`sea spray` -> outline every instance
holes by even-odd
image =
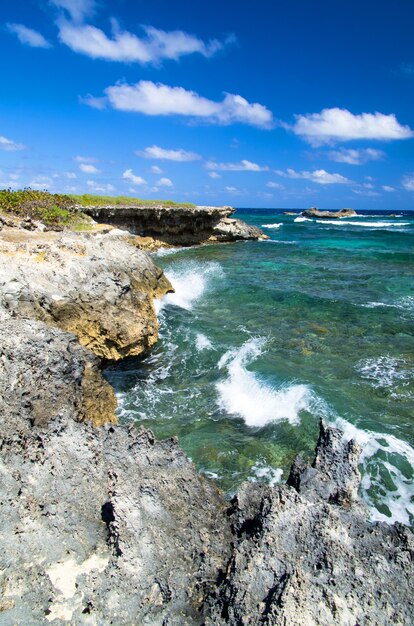
[[[219,369],[227,369],[228,377],[224,380],[217,383],[218,401],[220,407],[229,413],[241,416],[247,425],[253,427],[262,427],[269,423],[285,419],[295,426],[300,420],[299,411],[309,408],[312,397],[311,391],[306,385],[294,384],[277,388],[260,379],[258,375],[248,370],[246,366],[259,357],[262,353],[265,346],[265,340],[261,338],[252,338],[239,348],[229,350],[223,355],[218,364]]]
[[[192,261],[183,261],[172,264],[165,274],[170,281],[175,291],[176,292],[168,294],[158,302],[158,312],[166,306],[176,306],[190,311],[204,293],[207,287],[211,285],[214,281],[223,277],[223,271],[221,265],[214,262],[202,264]]]

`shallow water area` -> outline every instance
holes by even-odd
[[[261,242],[245,242],[181,249],[155,256],[177,291],[159,302],[160,341],[145,359],[129,359],[105,372],[118,394],[120,420],[133,420],[153,429],[158,438],[177,435],[181,445],[203,473],[214,478],[231,495],[244,479],[273,483],[284,478],[296,453],[311,457],[316,441],[320,416],[339,426],[348,438],[355,437],[363,449],[361,467],[363,474],[362,493],[370,505],[373,519],[413,523],[414,511],[414,232],[414,215],[405,212],[395,219],[387,214],[326,221],[284,215],[282,210],[239,210],[235,216],[264,229],[271,239]]]

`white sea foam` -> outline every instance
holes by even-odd
[[[261,227],[264,228],[273,229],[277,229],[283,225],[283,223],[275,223],[271,224],[262,224]]]
[[[207,288],[215,280],[220,279],[225,275],[220,264],[213,262],[203,264],[192,261],[178,262],[165,271],[165,274],[175,289],[175,293],[168,294],[157,303],[158,312],[166,306],[173,305],[187,310],[191,310],[196,302],[199,300]]]
[[[292,424],[298,424],[300,420],[300,411],[309,408],[313,398],[311,391],[305,384],[294,384],[277,388],[261,380],[258,375],[247,370],[246,366],[260,356],[265,346],[265,341],[261,338],[252,338],[239,348],[227,351],[220,360],[218,365],[220,369],[227,369],[228,377],[215,385],[219,395],[218,403],[220,407],[229,413],[241,416],[248,426],[260,427],[272,422],[286,419]]]
[[[362,377],[370,381],[374,388],[391,388],[399,381],[409,381],[413,376],[408,364],[404,359],[389,356],[385,355],[374,359],[363,359],[356,364],[356,369]]]
[[[249,477],[250,482],[265,481],[271,486],[273,486],[281,481],[283,474],[283,470],[279,468],[274,468],[268,465],[260,458],[251,469],[253,476]]]
[[[410,224],[409,222],[398,222],[400,223],[392,222],[386,222],[382,221],[374,222],[360,222],[343,221],[343,219],[328,220],[324,219],[316,220],[314,222],[321,224],[325,224],[347,226],[353,226],[373,228],[382,228],[399,227],[406,226]]]
[[[361,446],[362,452],[360,460],[366,473],[361,484],[363,494],[370,507],[371,519],[375,521],[384,521],[388,523],[400,522],[407,525],[411,523],[410,516],[414,518],[414,482],[413,478],[414,458],[414,449],[407,443],[392,435],[362,430],[341,418],[335,419],[335,425],[343,431],[345,440],[353,439]],[[411,468],[411,477],[407,477],[401,470],[399,466],[401,462]],[[391,515],[380,512],[374,502],[373,494],[374,490],[376,504],[386,507]],[[393,485],[393,489],[386,489],[384,485],[384,471],[387,475],[388,481]]]
[[[314,221],[310,219],[305,217],[300,216],[298,217],[297,217],[292,221],[297,222],[303,222],[310,221],[308,222]]]
[[[201,333],[197,333],[196,337],[196,341],[195,344],[198,351],[201,351],[206,349],[210,349],[212,348],[212,344],[210,340],[209,340],[207,336]]]

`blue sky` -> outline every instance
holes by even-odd
[[[414,209],[414,4],[411,0],[387,1],[355,0],[211,1],[204,3],[164,0],[23,0],[2,3],[0,37],[2,63],[0,137],[0,187],[30,187],[62,192],[110,194],[192,201],[201,204],[225,204],[248,207],[289,207]]]

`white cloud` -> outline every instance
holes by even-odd
[[[0,136],[0,149],[7,151],[17,151],[24,150],[25,148],[24,144],[19,144],[3,136]]]
[[[226,93],[224,99],[220,102],[213,101],[201,96],[196,92],[187,90],[181,87],[172,87],[159,83],[143,80],[133,85],[119,83],[105,89],[106,103],[118,110],[142,113],[146,115],[179,115],[202,119],[211,123],[226,125],[234,123],[243,123],[261,128],[271,128],[273,124],[272,113],[263,105],[256,103],[250,103],[240,95]],[[88,96],[82,100],[91,106],[97,107],[96,98]],[[103,105],[101,99],[99,106]]]
[[[305,179],[322,185],[329,184],[349,184],[351,181],[345,177],[337,173],[328,173],[323,169],[311,171],[304,171],[298,172],[290,168],[285,171],[279,170],[275,170],[275,173],[282,177],[294,179]]]
[[[342,148],[338,150],[329,152],[329,159],[336,162],[345,163],[353,165],[360,165],[372,160],[380,160],[384,158],[385,154],[382,150],[372,149],[373,148],[359,149],[348,149]]]
[[[8,23],[6,26],[9,31],[17,36],[21,44],[27,45],[31,47],[44,48],[50,48],[51,44],[46,40],[42,34],[36,31],[21,24],[13,23]]]
[[[213,179],[220,179],[221,177],[221,175],[214,171],[212,171],[208,173],[209,177]]]
[[[233,193],[237,193],[239,190],[235,187],[230,186],[226,186],[225,189],[227,191]]]
[[[143,151],[137,151],[136,154],[143,157],[152,159],[167,160],[182,162],[192,161],[201,159],[201,156],[193,152],[187,151],[182,149],[178,149],[174,150],[162,148],[156,145],[146,147]]]
[[[163,177],[157,181],[156,185],[166,187],[173,187],[173,183],[172,182],[169,178]]]
[[[386,115],[378,112],[355,115],[346,109],[332,108],[323,110],[319,113],[296,115],[296,122],[291,128],[293,132],[314,146],[332,143],[339,141],[346,141],[358,139],[391,140],[396,139],[406,139],[414,136],[414,132],[407,126],[400,125],[394,114]]]
[[[92,180],[88,180],[87,183],[88,187],[93,191],[104,193],[110,193],[115,191],[116,190],[114,186],[110,184],[105,184],[107,185],[97,183],[97,182]]]
[[[65,173],[66,177],[69,179],[76,179],[77,177],[76,173],[69,171]]]
[[[393,192],[397,190],[393,187],[388,185],[382,185],[382,189],[387,192]]]
[[[381,195],[378,192],[370,190],[352,189],[353,193],[364,196],[371,197],[377,197]]]
[[[50,177],[46,176],[39,176],[32,179],[29,183],[28,187],[35,189],[39,189],[43,190],[49,188],[53,186],[53,181]]]
[[[94,174],[96,174],[100,172],[100,170],[95,166],[91,164],[83,163],[82,162],[79,166],[80,170],[85,173]]]
[[[98,161],[96,159],[92,157],[76,156],[75,155],[74,159],[76,162],[83,163],[94,163]]]
[[[284,189],[284,186],[281,184],[276,182],[270,181],[266,184],[267,187],[275,189]]]
[[[157,165],[155,165],[151,167],[151,173],[158,174],[158,175],[163,173],[163,170]]]
[[[206,164],[206,168],[211,170],[230,171],[251,171],[258,172],[263,171],[267,171],[270,169],[266,166],[261,166],[253,162],[244,159],[239,162],[235,163],[220,163],[209,161]]]
[[[150,26],[142,26],[146,36],[140,37],[130,32],[121,30],[116,20],[112,20],[112,37],[108,37],[102,30],[93,26],[84,24],[78,24],[62,19],[58,21],[60,40],[74,51],[95,58],[113,61],[126,62],[137,62],[143,64],[159,62],[164,59],[178,60],[181,56],[198,53],[207,58],[212,56],[228,44],[234,42],[234,37],[229,37],[223,43],[215,39],[206,43],[197,37],[182,31],[163,31]]]
[[[132,169],[128,169],[123,172],[122,177],[122,178],[130,181],[134,184],[137,185],[141,185],[146,184],[146,181],[141,177],[133,174]]]
[[[407,175],[403,177],[402,182],[402,186],[408,191],[414,191],[414,174],[410,174],[412,175]]]
[[[71,18],[76,22],[82,21],[85,17],[90,15],[94,13],[95,8],[96,4],[95,0],[50,0],[51,4],[52,4],[58,8],[66,10],[70,15]]]

